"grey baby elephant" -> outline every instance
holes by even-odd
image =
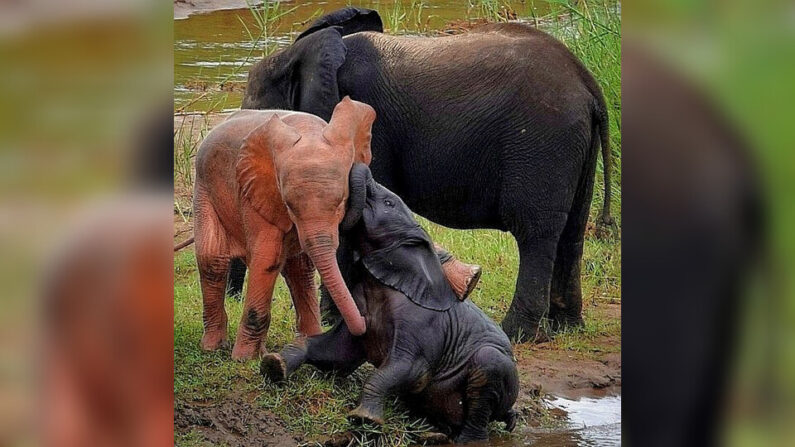
[[[518,375],[509,340],[500,328],[469,300],[460,301],[445,278],[430,237],[414,219],[410,210],[398,196],[374,181],[366,165],[355,164],[350,175],[350,212],[357,223],[344,235],[352,241],[354,262],[350,287],[357,306],[366,320],[368,330],[361,336],[353,336],[344,324],[338,324],[325,334],[295,340],[278,354],[268,354],[262,359],[261,372],[274,381],[282,381],[304,363],[343,375],[349,374],[367,360],[378,368],[365,382],[359,406],[351,412],[350,417],[383,424],[383,406],[386,395],[399,394],[413,411],[418,412],[457,442],[463,443],[487,439],[489,421],[504,421],[508,430],[514,429],[517,414],[512,408],[519,391]]]

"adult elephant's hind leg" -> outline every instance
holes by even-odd
[[[588,220],[593,191],[594,173],[596,164],[595,151],[591,160],[587,162],[580,179],[572,206],[565,226],[558,243],[550,294],[550,311],[549,316],[555,330],[560,330],[569,327],[583,326],[582,310],[581,265],[585,231]]]
[[[517,342],[546,340],[548,336],[545,329],[545,322],[549,312],[549,295],[559,235],[565,222],[566,213],[548,212],[539,212],[521,224],[527,226],[513,232],[517,240],[519,252],[519,270],[514,297],[508,312],[500,325],[510,339]]]

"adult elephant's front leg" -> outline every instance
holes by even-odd
[[[249,241],[248,253],[250,270],[249,277],[249,284],[246,294],[243,312],[232,354],[232,358],[238,360],[247,360],[257,358],[260,354],[265,352],[264,340],[267,334],[271,318],[271,304],[274,285],[283,263],[282,246],[284,235],[278,228],[268,225],[262,225]]]
[[[513,341],[521,342],[528,341],[542,341],[548,338],[545,328],[545,320],[548,316],[550,307],[550,289],[559,235],[565,221],[565,214],[546,213],[531,220],[532,226],[530,230],[518,232],[517,242],[519,250],[519,269],[513,301],[501,325],[506,334]]]

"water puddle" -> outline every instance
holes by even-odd
[[[545,399],[546,406],[554,411],[562,411],[567,414],[561,427],[548,429],[536,428],[525,428],[510,437],[490,441],[490,445],[504,447],[532,446],[545,447],[594,446],[604,447],[617,446],[621,445],[621,396],[609,396],[600,398],[584,397],[575,400],[559,397]]]

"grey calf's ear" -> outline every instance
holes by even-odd
[[[414,303],[421,307],[432,310],[441,311],[447,310],[459,301],[457,296],[447,281],[438,258],[431,246],[429,241],[417,239],[410,239],[396,246],[370,253],[363,258],[363,264],[373,277],[383,284],[404,294]]]
[[[348,7],[333,12],[322,17],[317,20],[307,29],[296,38],[297,41],[318,31],[333,26],[337,26],[341,28],[341,35],[343,36],[363,31],[370,31],[383,32],[383,26],[381,18],[377,12],[369,9],[352,7]]]
[[[337,79],[337,72],[346,59],[346,50],[342,40],[341,30],[337,27],[331,27],[320,30],[305,38],[295,42],[289,50],[290,56],[288,63],[291,71],[289,83],[289,100],[291,109],[316,115],[327,121],[330,120],[334,107],[340,102],[340,98]]]

